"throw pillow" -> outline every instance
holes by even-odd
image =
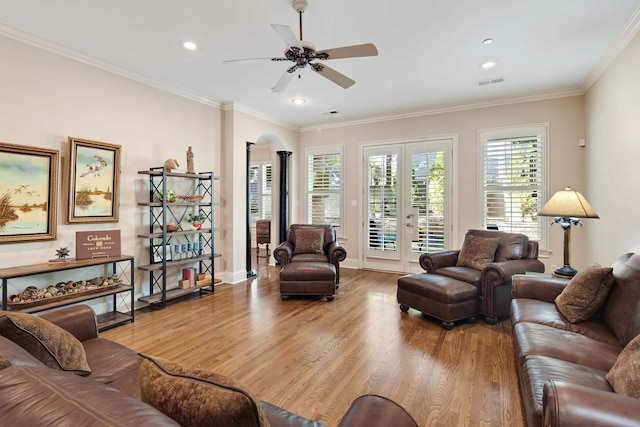
[[[324,230],[320,228],[298,228],[295,233],[295,245],[293,255],[301,254],[324,254]]]
[[[613,269],[609,267],[589,267],[577,273],[571,280],[564,290],[555,298],[555,304],[562,315],[571,323],[577,323],[589,319],[601,306],[605,300],[613,283]]]
[[[467,234],[464,239],[462,247],[458,257],[457,266],[470,267],[478,270],[482,270],[486,264],[490,263],[493,261],[496,250],[500,242],[500,238],[485,238]]]
[[[81,375],[86,375],[91,373],[84,348],[79,340],[69,332],[48,321],[33,315],[22,313],[13,313],[5,312],[0,317],[0,334],[21,346],[33,356],[50,368],[68,371]]]
[[[640,335],[637,335],[632,341],[628,343],[618,357],[614,365],[606,375],[606,378],[615,392],[621,394],[637,398],[640,398]]]
[[[258,400],[237,381],[227,377],[204,370],[194,369],[162,359],[139,354],[140,366],[140,381],[142,401],[151,405],[183,426],[218,426],[222,427],[245,426],[270,426]]]

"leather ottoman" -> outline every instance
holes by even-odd
[[[410,307],[420,311],[424,314],[441,320],[444,329],[452,329],[456,320],[467,319],[474,322],[478,313],[478,305],[477,301],[478,289],[471,284],[448,277],[435,274],[417,273],[404,276],[398,279],[397,299],[402,311],[407,312]]]
[[[315,262],[293,262],[283,266],[280,272],[280,287],[281,297],[284,301],[293,295],[317,295],[326,296],[327,301],[331,301],[335,298],[336,284],[336,270],[334,265],[329,263]]]

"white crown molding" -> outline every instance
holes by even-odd
[[[293,131],[300,132],[300,127],[289,123],[283,122],[277,119],[257,110],[251,108],[247,106],[234,101],[226,101],[221,103],[221,109],[226,112],[227,111],[237,111],[242,113],[247,114],[258,119],[266,121],[270,123]]]
[[[517,97],[506,98],[484,102],[452,106],[412,112],[388,116],[381,116],[367,119],[300,128],[300,132],[320,131],[326,129],[363,125],[382,122],[420,117],[439,114],[456,112],[522,103],[548,100],[552,99],[584,95],[584,92],[579,88],[572,88],[564,90],[549,92],[545,92]]]
[[[640,30],[640,7],[634,13],[620,32],[614,41],[605,52],[591,71],[581,86],[581,88],[585,94],[586,93],[615,60],[633,38],[637,35]]]
[[[168,84],[159,80],[148,77],[109,63],[69,48],[49,41],[29,33],[23,32],[7,26],[0,24],[0,35],[65,57],[112,73],[167,92],[199,103],[211,106],[216,108],[220,108],[220,102]]]

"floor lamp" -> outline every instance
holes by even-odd
[[[564,265],[554,270],[554,274],[558,276],[571,278],[578,272],[570,266],[570,236],[571,226],[581,226],[580,218],[600,218],[580,192],[568,188],[558,191],[552,197],[537,214],[539,216],[550,216],[555,217],[551,225],[558,223],[564,231]]]

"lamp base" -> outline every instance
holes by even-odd
[[[559,276],[563,278],[571,278],[576,275],[577,271],[568,265],[564,265],[564,266],[558,268],[554,270],[554,275]]]

